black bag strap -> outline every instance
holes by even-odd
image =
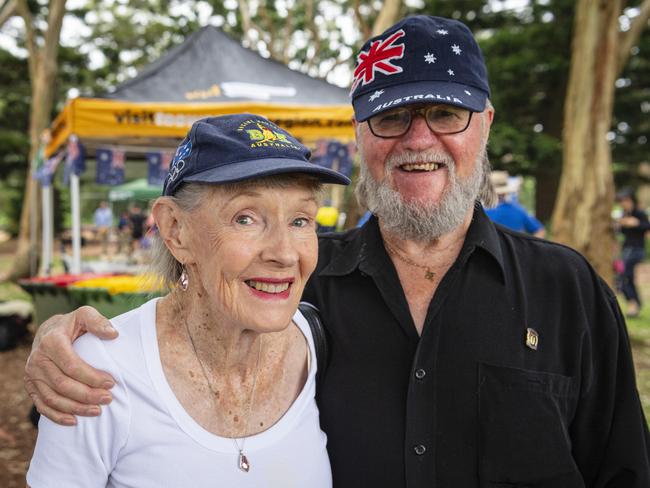
[[[317,366],[316,380],[318,385],[323,377],[326,369],[329,355],[327,337],[319,315],[319,310],[312,304],[304,301],[299,303],[299,310],[306,319],[310,327],[315,347]]]

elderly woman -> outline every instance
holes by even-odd
[[[290,135],[260,116],[242,114],[199,120],[178,149],[163,188],[163,195],[152,208],[160,238],[155,250],[155,260],[164,279],[174,285],[170,293],[112,320],[120,335],[116,341],[103,341],[87,333],[74,344],[76,349],[91,365],[108,371],[116,380],[112,402],[99,417],[81,418],[75,427],[63,427],[43,418],[27,478],[29,486],[102,487],[266,487],[331,487],[330,469],[314,397],[316,366],[314,344],[306,319],[296,310],[304,287],[317,261],[315,218],[318,208],[316,196],[322,182],[348,184],[347,177],[308,162],[309,151]]]

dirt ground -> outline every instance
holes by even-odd
[[[5,488],[25,487],[25,473],[31,456],[36,435],[36,431],[29,420],[28,415],[31,406],[31,402],[23,387],[22,373],[24,365],[29,353],[31,340],[27,340],[11,351],[0,352],[0,405],[0,487]]]
[[[25,473],[32,454],[36,433],[28,417],[31,406],[31,402],[23,387],[23,368],[30,351],[31,337],[27,337],[19,346],[12,350],[0,352],[0,417],[0,488],[25,487]],[[650,402],[650,398],[644,398],[650,391],[650,326],[644,328],[649,334],[640,336],[636,335],[632,337],[639,389],[646,405]],[[650,287],[650,263],[644,263],[638,275],[639,281],[647,291]],[[646,409],[647,414],[650,419],[650,410]],[[649,297],[646,296],[646,303],[650,302]]]

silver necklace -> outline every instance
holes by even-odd
[[[254,401],[255,389],[259,371],[259,366],[262,349],[262,337],[260,334],[259,341],[259,345],[254,377],[248,404],[248,410],[245,423],[244,435],[248,430],[251,414]],[[249,472],[250,468],[250,463],[244,452],[246,437],[240,439],[232,438],[233,443],[238,453],[238,468],[244,472]],[[203,374],[206,380],[207,385],[214,396],[218,398],[218,394],[212,385],[204,365],[200,359],[193,339],[189,331],[189,327],[185,319],[185,327],[194,353],[201,368]]]

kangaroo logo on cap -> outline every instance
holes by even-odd
[[[300,148],[289,140],[286,134],[278,127],[266,124],[262,121],[250,119],[244,122],[239,126],[238,131],[245,131],[251,141],[250,148],[269,147],[288,147],[300,150]]]
[[[267,127],[262,124],[258,122],[257,125],[258,129],[248,129],[246,130],[251,140],[258,142],[256,143],[262,142],[287,141],[285,134],[279,132],[273,131]]]

